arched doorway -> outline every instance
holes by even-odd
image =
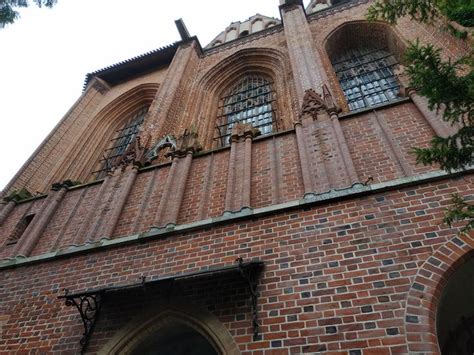
[[[218,355],[218,352],[208,339],[191,327],[178,321],[174,321],[165,325],[147,337],[131,351],[131,355],[164,355],[168,354],[181,355],[193,354],[200,355]]]
[[[449,278],[442,292],[437,312],[437,319],[436,323],[437,335],[440,348],[443,355],[470,355],[474,354],[474,257],[472,257],[455,270]]]
[[[189,303],[176,300],[172,302],[157,303],[152,309],[147,309],[137,316],[126,326],[114,335],[110,340],[97,354],[115,355],[120,354],[125,355],[170,354],[183,355],[187,354],[210,355],[236,355],[241,353],[232,337],[224,325],[212,314],[205,309]]]

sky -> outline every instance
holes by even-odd
[[[245,20],[257,13],[279,18],[279,0],[183,0],[179,1],[149,0],[59,0],[56,6],[50,9],[31,6],[20,11],[21,17],[15,23],[0,30],[0,191],[5,186],[81,94],[86,74],[180,40],[174,20],[182,18],[190,34],[198,37],[202,46],[206,45],[232,22]]]

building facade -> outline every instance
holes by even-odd
[[[409,87],[401,62],[407,43],[416,39],[440,47],[445,58],[456,58],[468,52],[470,45],[435,26],[423,25],[403,18],[395,27],[382,22],[367,22],[365,16],[371,1],[313,1],[305,8],[299,0],[280,1],[281,20],[260,15],[230,25],[205,47],[177,20],[181,41],[87,75],[83,94],[5,188],[0,213],[0,353],[199,354],[281,354],[314,353],[343,354],[468,354],[474,350],[474,261],[474,238],[442,223],[445,208],[449,206],[452,193],[473,196],[471,170],[449,175],[435,167],[417,165],[411,147],[427,147],[433,135],[450,136],[456,130],[428,108],[426,100]]]

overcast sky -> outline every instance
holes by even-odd
[[[256,13],[279,18],[279,0],[184,0],[180,1],[148,0],[58,0],[57,5],[51,9],[32,7],[21,10],[21,18],[15,23],[0,30],[0,190],[4,187],[80,95],[86,74],[118,62],[180,40],[174,21],[179,18],[183,19],[191,35],[197,35],[203,47],[232,22],[245,20]]]

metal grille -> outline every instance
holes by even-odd
[[[121,129],[117,130],[115,135],[111,142],[110,146],[104,152],[103,157],[100,161],[101,165],[101,169],[93,172],[93,174],[96,174],[96,179],[102,179],[110,169],[115,166],[120,156],[125,152],[128,147],[135,139],[138,133],[140,127],[148,110],[148,107],[144,107],[130,117],[126,123]]]
[[[353,111],[396,100],[399,94],[399,85],[394,75],[393,67],[398,64],[394,56],[385,49],[377,49],[373,46],[348,50],[342,56],[338,57],[333,66],[335,70],[341,86],[345,94],[348,104],[350,110]]]
[[[216,127],[217,135],[213,139],[218,142],[221,147],[229,144],[232,128],[237,122],[246,123],[250,123],[254,127],[258,128],[262,135],[271,133],[273,131],[275,122],[274,120],[275,114],[272,103],[274,100],[274,94],[272,91],[271,82],[260,76],[246,76],[226,93],[221,99],[221,103],[219,107],[220,114],[217,119]]]

